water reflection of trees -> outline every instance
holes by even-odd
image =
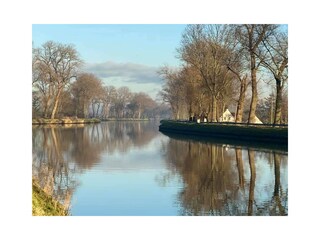
[[[283,161],[282,155],[274,152],[270,154],[269,155],[269,161],[272,161],[274,165],[273,167],[274,171],[274,187],[273,194],[270,200],[264,202],[257,210],[259,215],[264,215],[269,212],[269,215],[287,215],[288,213],[288,188],[286,187],[284,188],[282,183],[281,185],[281,172],[283,167],[287,167],[286,165],[286,161]]]
[[[72,194],[76,185],[76,183],[73,177],[75,170],[75,165],[70,164],[63,153],[69,148],[67,141],[61,141],[61,132],[56,128],[43,128],[37,129],[33,128],[33,168],[32,166],[33,178],[38,180],[40,185],[44,190],[44,191],[53,196],[59,201],[64,204],[67,209],[70,203]]]
[[[252,149],[230,148],[210,143],[170,139],[164,150],[168,165],[173,172],[179,174],[184,184],[184,189],[178,194],[178,201],[181,205],[181,215],[287,215],[287,184],[282,184],[280,180],[281,171],[286,171],[286,156],[282,154],[274,152],[260,152]],[[266,180],[264,176],[265,172],[270,173],[274,176]],[[285,163],[281,167],[281,162]]]
[[[157,133],[153,128],[154,124],[147,122],[109,122],[100,124],[88,125],[73,125],[69,127],[57,126],[42,126],[32,127],[33,134],[32,138],[33,150],[33,177],[39,181],[41,187],[48,193],[52,195],[67,207],[70,202],[72,194],[77,184],[75,178],[76,171],[83,171],[91,168],[101,161],[101,154],[106,153],[111,154],[117,151],[122,152],[126,152],[132,147],[140,147],[146,145],[155,137]]]
[[[104,124],[100,124],[99,127],[101,127],[101,131],[105,137],[104,141],[107,143],[108,149],[107,148],[108,153],[112,153],[118,151],[124,153],[128,152],[129,149],[133,147],[140,147],[144,146],[150,142],[157,134],[154,128],[155,124],[153,122],[145,121],[130,122],[122,121],[115,121],[113,122],[109,122]]]

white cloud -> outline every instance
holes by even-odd
[[[139,84],[151,83],[159,85],[162,85],[162,80],[157,73],[160,68],[133,63],[119,63],[108,61],[103,63],[87,64],[84,68],[84,70],[93,73],[97,76],[101,78],[107,78],[114,77],[123,79],[123,81]]]
[[[127,86],[133,92],[144,92],[150,95],[154,100],[158,99],[158,93],[162,88],[163,80],[159,76],[158,72],[159,68],[140,64],[132,63],[119,63],[111,61],[109,61],[102,63],[86,64],[83,69],[85,72],[89,72],[94,74],[98,77],[102,79],[105,85],[110,85],[114,86],[118,88],[122,86]]]

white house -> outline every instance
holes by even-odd
[[[235,122],[235,118],[234,117],[228,109],[227,108],[223,114],[219,119],[220,122]]]
[[[228,109],[226,109],[222,116],[219,118],[219,122],[235,122],[235,118],[232,114]],[[263,123],[256,115],[253,123],[258,124],[263,124]]]
[[[253,123],[258,124],[263,124],[263,123],[256,115]]]

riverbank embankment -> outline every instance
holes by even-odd
[[[226,139],[235,139],[238,141],[252,142],[256,141],[260,142],[281,144],[288,145],[288,127],[275,127],[267,125],[251,125],[241,124],[207,123],[200,123],[185,121],[161,120],[160,122],[159,131],[183,134],[187,135],[191,135],[208,137]]]

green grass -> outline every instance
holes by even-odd
[[[43,191],[37,183],[33,179],[32,186],[32,215],[35,216],[67,216],[68,214],[67,210],[65,210],[61,204],[55,200],[50,196]]]
[[[183,134],[188,134],[202,136],[210,137],[231,138],[238,139],[236,140],[251,141],[274,142],[283,144],[287,144],[288,140],[288,127],[275,127],[259,125],[251,126],[246,125],[224,124],[206,123],[182,122],[175,121],[169,120],[162,120],[158,130],[165,132],[173,132]]]

